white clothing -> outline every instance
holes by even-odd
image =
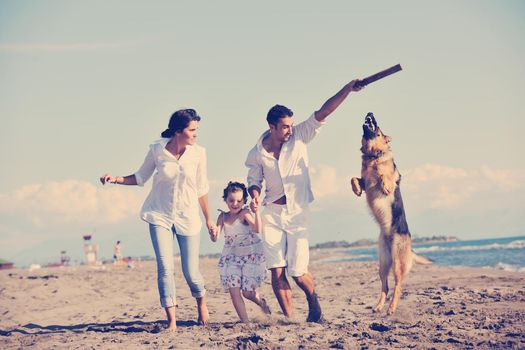
[[[278,267],[287,267],[289,275],[294,277],[301,276],[308,272],[309,256],[308,229],[309,211],[308,207],[290,214],[285,205],[280,205],[272,203],[268,203],[262,212],[263,230],[263,241],[267,267],[270,269]]]
[[[207,176],[207,162],[205,149],[197,145],[188,145],[178,161],[165,147],[170,139],[164,138],[152,143],[143,164],[138,171],[134,174],[138,185],[142,187],[156,169],[153,179],[152,189],[144,203],[141,212],[141,218],[148,223],[161,226],[170,230],[174,224],[178,235],[190,236],[199,234],[202,224],[199,212],[199,205],[198,198],[208,193],[209,187]]]
[[[263,179],[265,183],[265,194],[263,205],[273,202],[285,195],[287,200],[286,208],[291,213],[307,206],[314,199],[311,187],[308,165],[307,145],[319,132],[324,122],[320,122],[315,119],[315,112],[308,119],[293,127],[293,132],[288,141],[283,143],[278,160],[267,152],[262,145],[263,138],[269,134],[269,129],[261,136],[257,143],[249,152],[245,164],[249,168],[247,180],[248,187],[256,186],[262,189]]]

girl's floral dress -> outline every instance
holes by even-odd
[[[266,276],[266,268],[262,242],[258,234],[251,231],[250,226],[245,224],[238,218],[230,225],[223,221],[223,226],[225,242],[221,257],[218,264],[221,282],[226,292],[230,288],[239,288],[245,291],[255,291],[262,283]]]

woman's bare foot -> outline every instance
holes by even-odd
[[[174,306],[169,306],[171,307],[166,307],[165,310],[167,317],[168,325],[165,331],[170,332],[175,332],[177,328],[176,321],[176,314],[175,316],[176,311],[176,307]]]
[[[198,314],[198,322],[197,320],[198,325],[207,325],[209,322],[209,315],[206,303],[205,297],[204,296],[200,298],[196,298],[197,302]]]
[[[259,305],[264,314],[270,315],[271,313],[271,311],[268,305],[267,304],[266,300],[263,298],[261,298]]]

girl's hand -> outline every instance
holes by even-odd
[[[218,238],[219,232],[219,230],[217,226],[215,224],[209,231],[209,233],[211,241],[216,242]]]
[[[218,239],[218,230],[215,230],[217,231],[211,232],[209,233],[211,241],[214,242],[216,242]]]
[[[251,211],[255,213],[256,212],[258,211],[260,203],[260,200],[258,196],[253,198],[252,199],[250,203],[250,207]]]
[[[206,223],[208,231],[210,235],[215,232],[217,232],[217,227],[215,223],[210,219],[209,221],[208,219]]]

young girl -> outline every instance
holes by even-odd
[[[271,313],[265,299],[261,298],[256,290],[262,283],[265,278],[266,270],[262,242],[258,235],[262,226],[259,210],[255,211],[255,218],[248,209],[244,209],[248,196],[247,190],[243,183],[229,182],[223,193],[223,198],[228,206],[229,212],[221,212],[217,220],[218,229],[210,233],[212,241],[216,242],[222,229],[224,230],[225,244],[218,265],[220,272],[221,283],[227,292],[229,291],[233,304],[241,322],[245,323],[249,322],[244,301],[242,296],[258,305],[265,314]]]

